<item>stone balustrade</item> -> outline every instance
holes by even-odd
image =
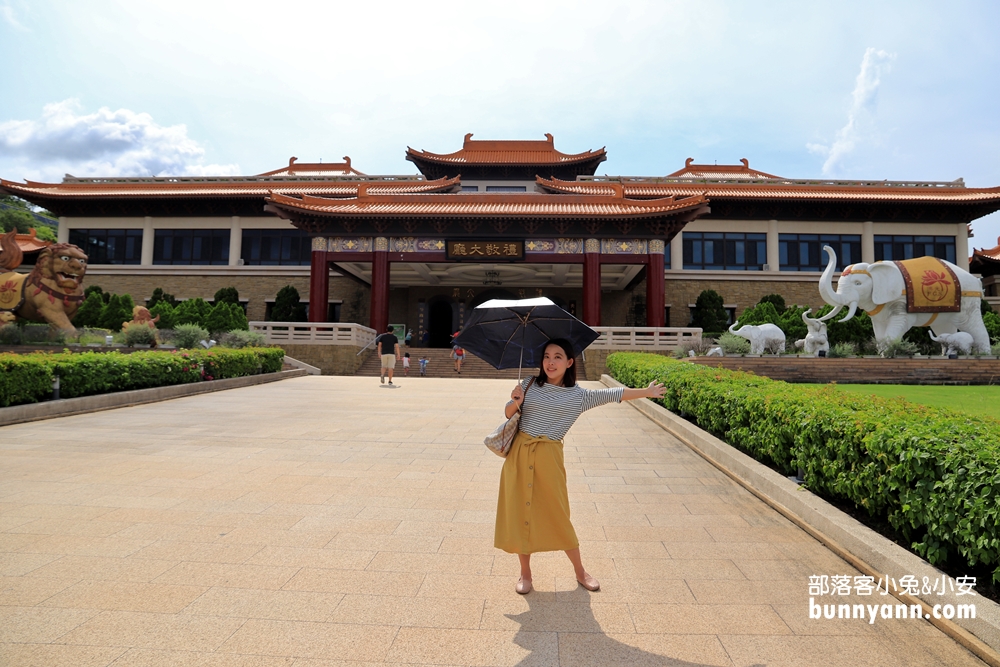
[[[371,344],[377,334],[373,329],[354,323],[301,323],[279,322],[256,322],[249,322],[250,330],[262,333],[269,344],[290,345],[337,345],[364,348]]]
[[[672,350],[677,348],[683,343],[697,343],[701,341],[702,329],[698,328],[673,328],[635,327],[593,327],[601,336],[588,347],[588,351],[596,349]]]

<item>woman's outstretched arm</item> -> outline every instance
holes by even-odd
[[[622,397],[622,401],[634,400],[641,398],[659,398],[663,396],[665,392],[664,385],[654,380],[646,388],[640,389],[625,388]]]

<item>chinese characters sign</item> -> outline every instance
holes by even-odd
[[[458,241],[448,240],[446,244],[446,256],[447,260],[482,261],[486,260],[497,261],[516,261],[524,259],[524,241],[488,240],[464,240]]]

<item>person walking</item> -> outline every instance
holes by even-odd
[[[388,374],[388,384],[392,385],[393,373],[396,360],[401,357],[398,338],[394,334],[391,324],[384,333],[377,338],[377,353],[380,358],[380,383],[385,383],[385,375]]]
[[[453,347],[451,356],[455,364],[455,369],[457,373],[461,374],[461,368],[465,355],[465,349],[453,341]]]
[[[583,566],[577,536],[571,522],[562,440],[582,412],[607,403],[642,398],[660,398],[664,392],[663,384],[653,381],[644,389],[612,388],[589,390],[577,385],[572,344],[563,339],[554,339],[547,343],[537,378],[526,379],[514,387],[504,412],[508,419],[520,410],[519,429],[503,465],[500,482],[495,529],[495,547],[518,556],[520,563],[520,577],[515,587],[516,593],[527,594],[532,590],[531,553],[564,550],[573,566],[578,583],[589,591],[599,590],[600,584]]]

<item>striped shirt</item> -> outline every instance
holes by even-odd
[[[562,440],[580,415],[585,411],[611,402],[621,402],[624,388],[609,388],[589,391],[578,384],[572,387],[555,386],[549,383],[540,386],[536,383],[532,383],[524,398],[519,425],[520,430],[534,437],[545,436],[553,440]],[[521,382],[523,388],[528,383],[527,379]]]

